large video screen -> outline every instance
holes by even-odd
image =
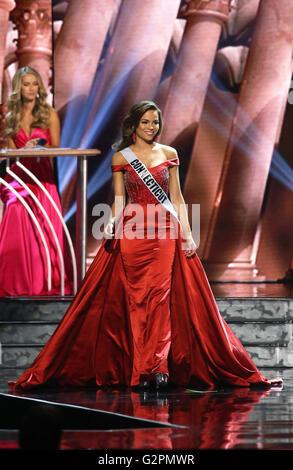
[[[3,67],[2,104],[11,92],[11,79],[19,65],[32,65],[41,73],[48,92],[48,100],[58,112],[61,122],[61,147],[89,149],[94,147],[102,152],[97,156],[88,158],[87,211],[88,218],[87,265],[91,263],[100,246],[92,231],[96,219],[94,208],[97,203],[113,203],[113,188],[111,168],[112,145],[119,139],[122,119],[133,104],[140,100],[153,100],[162,110],[163,130],[158,142],[176,148],[180,161],[180,182],[193,230],[197,230],[198,254],[216,296],[281,296],[290,292],[291,269],[293,249],[292,140],[291,125],[293,114],[292,48],[286,38],[289,26],[278,22],[278,17],[259,0],[184,1],[176,0],[51,0],[41,0],[37,3],[27,0],[17,3],[17,9],[7,13],[6,46],[2,45]],[[70,230],[74,233],[76,210],[76,159],[59,157],[55,170],[64,216]],[[193,220],[193,205],[200,208],[200,220]]]

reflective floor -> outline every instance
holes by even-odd
[[[105,411],[154,421],[152,428],[102,429],[65,429],[62,434],[61,449],[168,449],[248,449],[293,450],[293,370],[284,369],[282,370],[261,370],[269,378],[282,377],[284,381],[282,388],[262,389],[227,389],[206,392],[198,390],[171,389],[164,392],[149,391],[138,392],[126,389],[120,390],[82,389],[44,390],[37,392],[21,394],[9,391],[6,378],[16,379],[15,371],[1,371],[0,393],[46,401]],[[0,430],[0,449],[18,449],[18,430],[8,428]],[[157,427],[155,422],[166,423],[165,427]]]

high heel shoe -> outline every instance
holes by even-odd
[[[154,373],[155,385],[156,389],[160,389],[165,388],[168,386],[168,375],[164,373],[156,373],[155,375]]]
[[[149,388],[150,384],[149,378],[145,375],[141,375],[139,381],[139,388],[143,390]]]

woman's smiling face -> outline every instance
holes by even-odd
[[[158,111],[151,109],[144,113],[139,122],[138,126],[135,131],[137,137],[140,138],[146,142],[152,142],[156,136],[159,130],[160,125]]]

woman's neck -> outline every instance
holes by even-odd
[[[143,153],[143,152],[146,153],[152,151],[156,145],[156,142],[152,142],[148,143],[141,139],[137,139],[135,143],[133,145],[135,149]]]
[[[32,112],[35,106],[35,100],[31,101],[23,101],[22,106],[23,115],[32,114]]]

